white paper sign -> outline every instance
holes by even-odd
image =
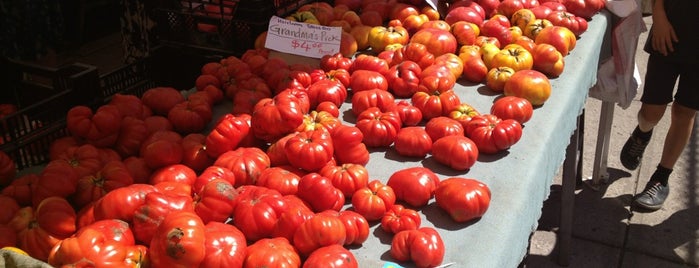
[[[287,20],[274,15],[270,20],[266,40],[265,47],[271,49],[282,52],[287,53],[315,58],[320,58],[325,55],[332,55],[340,52],[340,47],[342,27],[333,27],[304,23]]]

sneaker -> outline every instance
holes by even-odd
[[[630,170],[635,170],[638,166],[640,162],[642,156],[650,140],[643,140],[639,138],[632,134],[626,142],[623,147],[621,151],[620,158],[622,165],[626,168]]]
[[[635,204],[640,207],[651,210],[656,210],[660,209],[667,198],[669,194],[669,186],[663,184],[659,182],[649,181],[646,186],[643,192],[637,195],[634,199]]]

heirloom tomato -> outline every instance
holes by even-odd
[[[535,106],[542,106],[551,94],[551,85],[547,76],[539,71],[533,70],[521,70],[512,75],[505,84],[504,91],[503,90],[505,96],[514,96],[524,98],[530,101],[531,104]]]
[[[292,166],[311,172],[320,170],[324,166],[333,158],[334,151],[332,139],[330,133],[324,129],[317,130],[298,132],[289,139],[284,146],[284,149],[287,159]]]
[[[341,164],[348,163],[352,163],[364,165],[369,162],[369,152],[363,142],[364,136],[361,130],[354,126],[342,124],[335,128],[331,133],[331,137],[333,141],[334,153],[334,158],[337,163]]]
[[[517,142],[518,142],[522,134],[522,128],[520,123],[513,119],[501,119],[494,115],[490,114],[484,114],[473,118],[466,126],[466,135],[475,143],[479,150],[477,151],[488,154],[493,154],[508,149]]]
[[[479,154],[479,150],[474,142],[467,137],[460,135],[449,135],[436,140],[433,144],[432,149],[432,155],[436,161],[456,170],[466,170],[472,167],[475,163]]]
[[[302,106],[298,100],[290,98],[283,98],[278,95],[273,98],[266,98],[261,100],[256,104],[251,116],[251,130],[256,137],[267,142],[272,142],[295,130],[303,121],[303,117],[305,113]]]
[[[149,89],[145,91],[141,97],[141,100],[144,105],[148,107],[152,110],[154,114],[158,115],[167,116],[171,108],[177,104],[185,101],[185,97],[181,92],[174,88],[170,87],[155,87]]]
[[[461,102],[454,90],[448,90],[443,92],[436,92],[430,93],[419,91],[414,94],[411,98],[412,104],[420,110],[424,120],[428,120],[440,116],[448,114],[458,106]]]
[[[335,268],[358,268],[359,266],[357,261],[353,253],[341,245],[334,244],[327,246],[321,247],[313,251],[304,262],[302,268],[314,268],[318,267]]]
[[[182,142],[183,154],[183,158],[181,163],[189,167],[196,172],[200,172],[212,165],[215,159],[207,154],[206,149],[206,136],[202,133],[191,133],[182,138]]]
[[[217,178],[211,181],[210,181],[198,192],[194,196],[194,210],[197,215],[199,215],[203,222],[206,224],[213,221],[221,222],[225,222],[229,217],[233,211],[233,204],[232,200],[238,195],[231,183],[222,178]]]
[[[440,29],[436,28],[425,28],[420,30],[410,37],[410,42],[420,43],[426,46],[428,51],[436,57],[438,57],[446,53],[456,53],[457,48],[458,44],[456,38],[447,30]]]
[[[20,209],[20,204],[14,199],[8,196],[0,195],[0,207],[3,207],[3,209],[0,213],[0,224],[5,224],[15,217],[16,212]]]
[[[514,69],[508,66],[502,66],[498,67],[494,67],[489,70],[486,79],[486,86],[495,92],[502,92],[504,89],[505,82],[515,73]]]
[[[355,126],[360,129],[363,134],[363,142],[370,147],[381,147],[390,146],[394,141],[398,131],[401,127],[401,123],[399,115],[394,112],[383,112],[377,107],[370,107],[359,114],[356,125]]]
[[[212,119],[213,115],[212,107],[208,102],[191,100],[187,100],[173,106],[169,111],[167,116],[171,123],[172,123],[175,130],[184,135],[192,133],[202,132]]]
[[[293,242],[295,248],[299,251],[301,255],[307,256],[315,250],[321,247],[335,244],[344,245],[346,240],[347,232],[344,223],[337,215],[337,211],[317,212],[313,217],[307,220],[300,225],[294,234]]]
[[[243,267],[246,268],[273,267],[280,268],[296,268],[301,267],[301,258],[292,244],[286,238],[280,237],[273,238],[269,238],[261,239],[253,243],[246,248],[245,260]]]
[[[93,113],[92,107],[84,106],[75,106],[70,109],[66,116],[66,126],[69,132],[74,135],[91,141],[97,141],[117,134],[121,125],[120,123],[123,117],[116,105],[102,105]]]
[[[229,151],[223,154],[214,162],[214,166],[224,167],[232,171],[235,177],[236,183],[233,187],[238,187],[242,185],[254,184],[262,171],[271,165],[270,160],[266,153],[257,147],[240,147],[232,151]]]
[[[536,40],[536,38],[540,32],[541,31],[546,28],[553,26],[553,24],[548,20],[544,18],[539,18],[532,20],[528,23],[524,29],[522,29],[523,31],[524,36],[528,37],[533,40]]]
[[[279,191],[283,195],[295,195],[298,190],[298,184],[300,179],[299,175],[281,167],[271,167],[262,171],[256,183],[257,186],[262,186]]]
[[[409,33],[404,27],[400,26],[391,26],[387,27],[383,26],[374,26],[369,33],[368,38],[368,43],[372,50],[379,52],[384,50],[388,45],[395,44],[399,44],[406,45],[410,39]]]
[[[227,181],[234,186],[236,184],[235,175],[232,171],[227,168],[223,167],[215,166],[209,166],[200,173],[197,177],[192,186],[192,192],[197,193],[209,182],[216,179],[222,179]]]
[[[348,199],[359,189],[366,186],[368,184],[369,176],[369,172],[363,165],[350,163],[338,165],[327,165],[318,171],[319,174],[330,179],[332,184],[337,188],[343,192],[344,196]]]
[[[578,38],[582,33],[586,31],[588,26],[587,20],[581,17],[579,17],[569,12],[561,10],[562,11],[554,11],[546,17],[554,26],[562,26],[567,28],[573,32]]]
[[[322,56],[320,60],[320,66],[323,71],[327,72],[332,70],[341,69],[348,70],[352,64],[352,59],[344,56],[340,52],[330,55],[330,54]]]
[[[420,75],[422,68],[416,63],[410,60],[406,60],[391,67],[386,76],[388,84],[388,90],[393,93],[394,96],[400,98],[409,98],[416,92],[417,92],[420,79]]]
[[[350,68],[349,72],[352,73],[358,70],[369,70],[378,72],[384,75],[389,69],[389,63],[385,60],[376,56],[371,55],[367,54],[360,54],[356,56]]]
[[[37,181],[32,187],[32,205],[36,206],[46,198],[52,196],[68,197],[76,191],[78,179],[80,178],[74,168],[70,164],[61,160],[53,160],[47,164],[45,168],[41,172]]]
[[[508,44],[497,53],[493,57],[490,62],[490,68],[501,67],[505,66],[511,68],[516,71],[523,70],[527,70],[532,68],[533,64],[533,58],[531,53],[523,47],[519,45],[515,44]]]
[[[432,141],[436,141],[444,136],[455,135],[464,136],[464,129],[461,123],[449,117],[445,116],[439,116],[431,119],[425,124],[425,131],[430,137]]]
[[[368,70],[355,70],[351,75],[350,84],[350,88],[353,93],[361,92],[361,91],[373,89],[388,90],[388,82],[386,78],[383,74],[376,71]]]
[[[181,211],[188,211],[194,213],[194,207],[192,198],[188,196],[168,194],[159,192],[150,192],[145,198],[145,203],[136,209],[132,220],[133,226],[132,228],[136,239],[145,245],[149,245],[154,237],[156,231],[159,227],[170,214]]]
[[[220,222],[213,221],[205,224],[205,256],[200,267],[242,267],[244,262],[247,246],[246,238],[242,232],[234,226]]]
[[[490,205],[491,193],[487,185],[475,179],[456,177],[452,177],[441,181],[435,192],[435,199],[438,206],[446,211],[455,222],[466,222],[484,215]]]
[[[424,157],[431,152],[433,142],[429,134],[425,130],[425,128],[417,126],[402,127],[398,132],[394,142],[394,148],[399,155],[410,157]]]
[[[331,131],[335,127],[343,123],[342,121],[328,112],[314,110],[304,116],[304,121],[299,127],[296,131],[301,132],[307,131],[322,130]]]
[[[27,173],[29,174],[22,175],[13,180],[9,185],[1,189],[0,195],[8,197],[14,200],[21,206],[26,206],[31,205],[32,199],[32,185],[36,183],[39,178],[39,174]],[[0,223],[3,222],[5,221],[0,221]]]
[[[469,104],[465,103],[461,103],[455,108],[447,115],[448,117],[457,121],[465,128],[465,124],[469,121],[475,116],[479,115],[480,113],[474,108]]]
[[[146,197],[149,193],[157,191],[153,185],[147,184],[133,184],[131,185],[116,189],[110,192],[95,202],[94,207],[94,214],[95,220],[114,219],[119,219],[131,223],[136,210],[146,202]]]
[[[547,27],[541,30],[534,39],[536,44],[546,43],[553,46],[564,56],[568,55],[570,51],[571,51],[576,47],[577,39],[575,35],[572,31],[565,27],[561,26],[550,26],[552,27]]]
[[[334,103],[330,101],[324,101],[319,103],[316,107],[316,111],[321,112],[326,112],[333,116],[334,117],[339,118],[339,107]]]
[[[431,227],[422,227],[418,229],[402,231],[396,234],[393,238],[391,244],[390,255],[397,260],[402,261],[413,261],[417,267],[434,267],[440,265],[444,259],[445,249],[443,241],[437,230]]]
[[[145,121],[135,117],[127,116],[122,119],[119,135],[113,147],[114,150],[118,152],[120,156],[124,158],[138,155],[142,142],[146,139],[149,134]]]
[[[517,121],[522,124],[530,120],[533,114],[533,108],[530,102],[526,99],[518,97],[512,96],[505,96],[497,99],[491,108],[490,113],[502,119],[513,119]]]
[[[370,89],[365,91],[355,92],[352,96],[351,101],[352,105],[351,109],[353,114],[357,116],[367,109],[371,107],[376,107],[383,111],[388,111],[391,107],[395,105],[395,99],[393,95],[388,91],[380,89]]]
[[[439,183],[439,177],[430,169],[423,167],[412,167],[399,170],[393,173],[389,178],[386,184],[393,189],[396,195],[397,200],[405,201],[408,204],[414,207],[420,207],[426,205],[433,196],[434,195],[434,191]]]
[[[346,232],[346,236],[345,240],[344,245],[348,246],[355,245],[360,245],[368,239],[369,235],[369,224],[366,218],[362,215],[355,211],[349,210],[334,211],[332,210],[327,210],[321,213],[335,214],[342,222],[345,228]]]
[[[312,83],[306,90],[309,100],[311,108],[316,108],[319,103],[326,102],[331,102],[339,107],[343,104],[346,99],[348,94],[347,89],[343,83],[337,80],[323,79]]]
[[[271,238],[277,221],[287,208],[286,202],[281,198],[282,196],[278,191],[259,186],[250,185],[246,185],[238,188],[239,194],[235,200],[232,223],[244,234],[248,241],[253,242],[263,238]]]
[[[78,180],[76,188],[76,193],[72,196],[72,200],[75,205],[80,208],[103,197],[107,192],[133,184],[133,178],[122,161],[110,161],[102,167],[102,169],[91,175],[84,176]]]
[[[25,251],[32,257],[42,261],[47,261],[49,254],[53,247],[63,239],[67,238],[74,234],[76,230],[76,212],[68,201],[64,198],[55,196],[51,196],[42,200],[35,209],[30,206],[24,207],[18,210],[14,218],[8,222],[8,226],[12,227],[17,235],[17,246]]]
[[[327,210],[332,210],[339,211],[345,203],[345,197],[342,191],[334,186],[330,179],[318,173],[312,172],[314,173],[309,173],[301,177],[298,187],[297,196],[302,200],[309,204],[310,208],[315,212],[319,212]]]
[[[392,188],[384,184],[378,180],[372,180],[368,185],[357,190],[352,196],[351,202],[353,209],[367,220],[372,221],[380,220],[389,209],[395,204],[396,198]]]
[[[293,243],[293,237],[295,232],[301,224],[315,215],[315,214],[302,199],[295,195],[286,195],[282,197],[287,205],[287,210],[285,211],[279,216],[274,229],[272,233],[274,237],[283,237]]]
[[[563,71],[565,67],[565,63],[563,55],[552,45],[545,43],[535,44],[535,45],[532,51],[532,54],[534,62],[533,69],[541,72],[550,77],[558,77]]]
[[[158,183],[166,181],[172,181],[181,182],[189,185],[193,185],[197,178],[197,175],[195,171],[189,167],[181,164],[176,164],[172,165],[169,165],[158,169],[154,171],[149,181],[150,184],[155,185]]]
[[[394,51],[392,61],[391,59],[390,65],[393,66],[401,63],[407,61],[411,61],[417,63],[422,70],[434,64],[435,62],[435,55],[428,51],[428,47],[424,44],[411,42]]]
[[[392,111],[398,113],[402,124],[402,126],[417,126],[421,122],[423,118],[422,113],[418,108],[412,105],[409,101],[405,100],[400,100],[395,105],[391,107],[388,111]]]
[[[215,158],[228,151],[236,149],[240,143],[250,132],[250,126],[247,121],[242,117],[228,113],[222,116],[217,122],[212,130],[207,134],[205,143],[206,147],[206,153],[211,157]]]
[[[331,80],[338,81],[344,85],[345,87],[349,87],[350,83],[351,75],[347,69],[335,69],[327,71],[323,71],[322,69],[314,69],[309,74],[311,78],[311,83],[314,83],[320,80]]]
[[[205,225],[195,213],[190,211],[177,211],[167,215],[157,229],[150,244],[148,252],[152,267],[198,267],[206,257],[206,229]]]

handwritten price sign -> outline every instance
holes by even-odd
[[[274,15],[270,20],[266,40],[265,47],[271,49],[281,52],[315,58],[320,58],[325,55],[338,53],[340,50],[340,44],[342,31],[341,27],[330,27],[287,20]]]

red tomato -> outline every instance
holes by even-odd
[[[159,227],[163,224],[167,216],[176,213],[174,212],[186,211],[194,213],[194,208],[192,198],[187,196],[167,194],[159,192],[150,192],[145,198],[145,203],[134,211],[133,221],[133,231],[136,239],[145,245],[150,245]],[[200,222],[202,220],[197,216]]]
[[[213,115],[212,107],[208,102],[187,100],[177,104],[170,109],[167,115],[168,118],[172,123],[175,130],[184,135],[191,133],[197,133],[203,131],[212,119]]]
[[[369,160],[369,153],[366,146],[363,142],[364,136],[361,130],[356,127],[342,124],[333,129],[331,133],[331,137],[333,141],[334,153],[334,159],[338,164],[351,163],[365,165]]]
[[[196,193],[200,192],[203,187],[211,181],[215,179],[222,179],[227,181],[234,186],[236,184],[235,175],[232,171],[227,168],[223,167],[215,166],[209,166],[201,172],[201,173],[196,179],[192,187],[192,192]]]
[[[325,177],[329,178],[334,186],[343,192],[344,196],[349,199],[360,188],[367,186],[369,178],[369,172],[363,165],[350,163],[338,165],[327,165],[318,171],[318,173]]]
[[[466,170],[472,167],[475,163],[479,154],[479,149],[473,141],[467,137],[460,135],[449,135],[451,136],[446,136],[439,139],[434,142],[432,150],[432,154],[436,161],[456,170]]]
[[[396,198],[392,188],[384,184],[378,180],[372,180],[367,186],[359,189],[353,194],[351,202],[354,210],[355,211],[363,216],[369,221],[373,221],[380,220],[387,211],[395,204]]]
[[[200,267],[242,267],[245,259],[247,246],[246,238],[241,231],[232,225],[219,222],[213,221],[205,224],[205,257]]]
[[[449,117],[445,116],[439,116],[431,119],[427,122],[425,126],[425,130],[430,137],[432,141],[436,141],[441,138],[447,136],[451,135],[455,135],[464,136],[464,129],[461,123]]]
[[[154,169],[181,163],[184,156],[184,151],[181,144],[182,136],[174,131],[163,130],[161,131],[157,131],[153,133],[141,144],[140,155],[145,161],[149,168]]]
[[[149,251],[150,260],[153,267],[198,267],[206,257],[206,230],[205,225],[195,213],[190,211],[177,211],[167,215],[157,229],[150,244]]]
[[[424,157],[431,152],[433,142],[429,134],[425,130],[425,128],[417,126],[402,127],[398,132],[394,144],[394,148],[401,156],[416,157]]]
[[[197,178],[196,172],[189,167],[181,164],[175,164],[163,167],[154,171],[150,179],[150,184],[154,185],[161,182],[168,181],[172,181],[181,182],[192,186]]]
[[[410,37],[410,42],[420,43],[426,46],[429,52],[433,54],[436,57],[446,53],[455,53],[458,45],[456,38],[447,30],[435,28],[425,28],[418,31]]]
[[[419,213],[415,210],[407,208],[399,204],[395,204],[385,213],[381,219],[381,228],[385,231],[394,234],[398,233],[405,230],[413,230],[419,228],[421,224],[421,218]]]
[[[328,212],[321,212],[317,213],[311,218],[307,220],[299,226],[294,235],[293,242],[295,247],[301,255],[308,256],[315,250],[321,247],[336,244],[341,245],[345,244],[347,232],[343,221],[337,217],[336,211],[332,211]]]
[[[393,173],[389,178],[386,184],[393,189],[396,194],[396,198],[405,202],[414,207],[420,207],[426,205],[433,196],[436,188],[439,182],[439,177],[430,169],[423,167],[412,167],[399,170]]]
[[[335,54],[322,56],[320,60],[320,65],[321,69],[327,72],[328,71],[339,69],[349,70],[349,69],[352,64],[352,59],[345,57],[340,53]]]
[[[509,148],[517,142],[518,142],[522,134],[522,129],[521,125],[518,121],[511,119],[501,119],[494,115],[490,114],[485,114],[473,118],[466,126],[466,135],[475,143],[479,150],[477,151],[488,154],[493,154]]]
[[[373,89],[388,90],[388,82],[385,76],[381,73],[376,71],[370,70],[357,70],[352,72],[349,86],[352,92],[355,93],[367,90]]]
[[[435,199],[438,206],[446,211],[455,222],[466,222],[484,215],[490,205],[491,193],[487,185],[475,179],[456,177],[452,177],[441,181],[435,193]]]
[[[250,185],[246,185],[238,188],[239,194],[235,201],[234,208],[232,215],[234,225],[243,232],[248,241],[256,241],[263,238],[271,238],[278,219],[287,208],[286,204],[278,191],[258,186]]]
[[[32,185],[36,183],[39,179],[39,174],[30,173],[29,174],[23,175],[13,180],[8,186],[4,187],[0,193],[0,195],[9,197],[16,201],[20,206],[27,206],[31,205],[32,199]]]
[[[384,75],[389,69],[389,64],[387,61],[376,56],[365,54],[358,54],[355,58],[351,67],[350,68],[349,72],[352,73],[358,70],[369,70],[378,72]]]
[[[332,139],[328,131],[322,129],[320,130],[316,130],[299,132],[287,140],[284,149],[287,159],[292,166],[311,172],[320,170],[324,166],[332,159],[334,151]]]
[[[412,104],[421,111],[424,120],[428,120],[438,116],[447,115],[458,106],[461,102],[457,94],[452,90],[446,90],[448,91],[430,93],[418,91],[411,97]]]
[[[4,224],[8,223],[11,219],[15,217],[16,212],[20,209],[20,204],[14,199],[8,196],[0,195],[0,205],[3,209],[0,213],[0,224]]]
[[[295,195],[286,195],[282,197],[287,205],[287,210],[281,214],[276,223],[273,233],[273,237],[284,237],[289,241],[293,242],[293,237],[296,231],[301,224],[315,215],[315,214],[302,199]]]
[[[315,212],[319,212],[327,210],[332,210],[339,211],[345,203],[345,197],[341,190],[335,187],[330,179],[321,175],[318,173],[309,173],[301,177],[298,188],[297,196],[301,199],[309,204],[311,209]]]
[[[61,160],[53,160],[42,170],[36,183],[33,187],[32,198],[32,204],[36,206],[46,198],[52,196],[68,197],[76,191],[78,179],[80,178],[77,174],[76,169],[68,163]]]
[[[90,263],[96,266],[126,266],[130,261],[130,250],[135,247],[133,234],[130,231],[128,223],[120,220],[101,220],[93,223],[80,229],[74,236],[64,239],[53,247],[48,258],[48,263],[56,267],[63,267],[73,265],[79,266],[80,263]]]
[[[347,89],[345,85],[339,81],[335,80],[324,79],[312,83],[306,90],[310,103],[310,108],[317,108],[318,105],[323,102],[330,102],[339,107],[344,103],[346,99],[348,94]]]
[[[388,83],[388,90],[393,93],[395,97],[402,98],[409,98],[417,91],[420,80],[420,76],[422,69],[417,63],[409,60],[405,60],[392,66],[386,74],[386,78]]]
[[[391,107],[388,111],[392,111],[398,113],[401,120],[402,126],[417,126],[421,122],[423,118],[422,113],[418,108],[412,105],[409,101],[405,100],[400,100],[395,105]]]
[[[232,151],[227,152],[218,157],[213,166],[218,166],[226,168],[233,172],[236,182],[234,187],[238,187],[244,185],[254,184],[262,171],[271,165],[270,160],[266,153],[257,147],[240,147]]]
[[[325,267],[330,268],[357,268],[359,267],[355,256],[347,249],[340,245],[335,244],[327,246],[321,247],[313,251],[304,262],[303,268]]]
[[[425,44],[419,43],[409,43],[396,50],[395,51],[391,63],[392,66],[400,64],[407,61],[416,63],[420,68],[420,69],[424,69],[434,64],[435,62],[435,55],[429,52],[428,48]]]
[[[501,92],[504,90],[504,86],[506,82],[515,72],[513,68],[506,66],[500,66],[498,67],[494,67],[489,70],[486,77],[486,86],[490,89],[495,92]]]
[[[140,149],[141,144],[147,137],[149,135],[146,123],[141,119],[135,117],[127,116],[122,119],[119,135],[113,147],[119,154],[122,157],[137,156]]]
[[[50,252],[53,247],[63,239],[67,238],[74,234],[76,230],[76,212],[68,201],[63,197],[52,196],[42,200],[35,209],[30,206],[21,208],[7,225],[13,228],[17,235],[17,246],[25,251],[32,257],[42,261],[47,261]]]
[[[549,79],[541,72],[533,70],[523,70],[515,73],[505,84],[504,93],[507,96],[515,96],[524,98],[530,101],[531,105],[538,106],[543,105],[550,96],[551,94],[551,85]]]
[[[197,192],[193,200],[194,204],[194,210],[197,215],[199,215],[203,222],[206,224],[213,221],[224,222],[229,218],[234,209],[232,200],[238,195],[231,183],[223,179],[218,178],[208,182],[199,192]]]
[[[300,180],[300,176],[288,170],[281,167],[271,167],[262,171],[256,183],[257,186],[262,186],[279,191],[283,195],[295,195],[298,190],[298,184]]]
[[[360,245],[368,239],[369,235],[369,224],[366,218],[360,214],[354,211],[350,210],[343,210],[338,212],[331,210],[327,210],[321,213],[333,214],[341,220],[345,227],[346,232],[346,236],[344,244],[345,246],[354,245]]]
[[[256,137],[267,142],[272,142],[294,131],[303,121],[304,113],[303,108],[297,99],[287,98],[282,98],[278,95],[274,98],[268,98],[260,100],[255,106],[251,119],[251,125],[252,131]]]
[[[533,108],[530,102],[526,99],[518,97],[512,96],[504,96],[504,97],[497,99],[491,108],[490,113],[502,119],[513,119],[517,121],[522,124],[530,120],[533,114]]]
[[[69,132],[74,135],[91,141],[96,141],[117,134],[121,125],[122,116],[116,105],[101,105],[93,114],[93,110],[89,107],[85,106],[76,106],[70,109],[66,116],[66,126]],[[107,145],[113,145],[113,142]]]
[[[382,111],[387,111],[395,105],[395,99],[393,95],[388,91],[380,89],[370,89],[354,93],[351,99],[352,106],[351,109],[353,114],[357,116],[367,109],[371,107],[378,107]]]
[[[323,111],[328,113],[335,117],[339,117],[339,110],[338,106],[334,103],[330,101],[322,101],[324,102],[320,102],[316,108],[317,111]]]
[[[391,145],[394,141],[398,131],[400,130],[401,126],[400,118],[398,114],[394,112],[383,112],[377,107],[370,107],[365,110],[358,116],[356,125],[355,126],[360,129],[363,134],[364,138],[363,140],[367,147],[386,147]]]
[[[104,166],[101,170],[94,174],[80,178],[77,183],[76,192],[72,197],[72,199],[75,205],[80,208],[103,197],[107,192],[133,184],[133,178],[122,161],[112,161],[104,165]]]
[[[342,124],[341,120],[329,113],[324,111],[318,111],[314,110],[304,116],[304,122],[299,127],[296,131],[301,132],[319,130],[323,130],[330,131],[336,126]]]
[[[191,168],[196,172],[201,172],[208,167],[212,165],[215,159],[207,154],[206,149],[206,136],[201,133],[191,133],[184,137],[182,141],[183,154],[183,158],[181,163]]]
[[[207,134],[205,143],[206,147],[206,153],[211,157],[215,158],[228,151],[236,149],[241,141],[250,133],[250,126],[246,120],[241,117],[237,117],[232,114],[224,114],[218,121],[209,134]]]
[[[474,108],[469,104],[465,103],[461,103],[453,110],[448,114],[448,117],[453,119],[459,122],[465,130],[465,125],[475,116],[479,115],[480,113]]]
[[[244,268],[272,267],[285,268],[293,268],[301,266],[301,259],[294,247],[286,238],[280,237],[273,238],[267,238],[259,240],[248,246],[245,255]]]
[[[142,96],[141,101],[148,107],[152,110],[154,114],[158,115],[167,116],[170,110],[177,104],[185,101],[185,97],[181,92],[174,88],[170,87],[155,87],[145,91]]]
[[[393,238],[390,251],[391,256],[397,260],[402,261],[413,261],[417,267],[434,267],[441,264],[444,257],[445,249],[443,241],[437,230],[431,227],[422,227],[418,229],[402,231],[396,234]]]
[[[131,185],[116,189],[110,192],[95,202],[94,207],[94,214],[95,220],[114,219],[119,219],[131,223],[136,210],[146,202],[146,197],[149,193],[157,191],[153,185],[147,184],[133,184]]]

